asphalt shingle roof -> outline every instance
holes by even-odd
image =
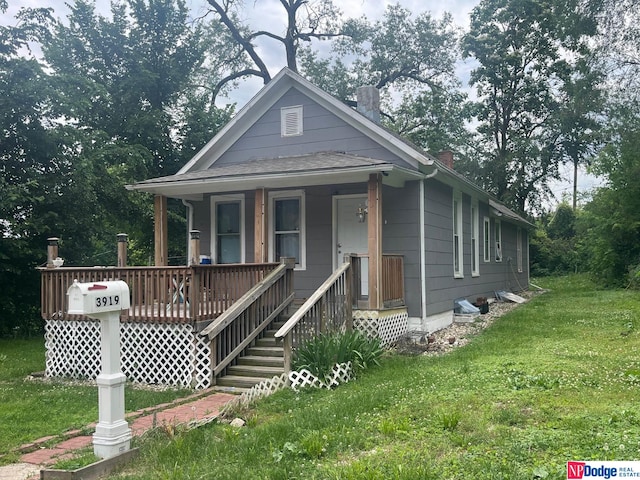
[[[138,185],[150,185],[156,183],[176,182],[193,180],[216,179],[293,173],[297,172],[314,173],[326,171],[333,171],[366,167],[393,165],[389,162],[365,157],[334,152],[320,152],[311,154],[284,157],[260,159],[229,165],[219,166],[215,164],[209,169],[150,179],[138,183]]]

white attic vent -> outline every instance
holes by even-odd
[[[281,109],[281,137],[294,136],[298,136],[303,134],[303,107],[301,106],[283,107]]]

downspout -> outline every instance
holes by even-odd
[[[186,264],[189,265],[189,259],[192,258],[190,250],[191,249],[190,234],[190,229],[192,231],[194,206],[189,202],[182,198],[182,202],[187,208],[187,213],[186,217],[187,221],[186,236],[186,241],[187,249],[186,247],[187,254],[186,258],[187,260]]]
[[[425,325],[427,317],[426,312],[427,306],[426,271],[426,255],[425,251],[426,245],[425,235],[426,231],[425,222],[425,181],[436,176],[438,172],[437,167],[433,172],[423,177],[420,182],[420,195],[419,202],[420,220],[419,224],[420,234],[420,266],[421,288],[421,316],[422,325]]]

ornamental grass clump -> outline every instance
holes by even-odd
[[[344,332],[322,333],[299,346],[295,351],[292,364],[294,370],[306,369],[318,378],[323,379],[331,374],[334,365],[351,362],[354,375],[373,365],[379,365],[379,359],[384,351],[378,338],[369,338],[357,330]]]

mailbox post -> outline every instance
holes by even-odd
[[[113,457],[130,449],[131,431],[124,417],[124,386],[126,379],[120,368],[120,313],[122,309],[128,309],[130,305],[128,285],[122,281],[112,281],[89,283],[78,283],[76,279],[67,292],[69,305],[68,313],[84,315],[101,321],[101,346],[102,372],[97,376],[99,408],[99,421],[93,436],[94,454],[102,459]]]

